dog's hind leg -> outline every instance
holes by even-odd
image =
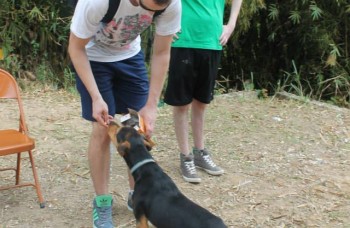
[[[136,228],[146,228],[150,227],[148,225],[148,220],[145,215],[143,215],[138,219],[140,220],[137,220]]]

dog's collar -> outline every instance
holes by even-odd
[[[132,167],[130,171],[132,175],[138,168],[139,168],[145,164],[152,162],[156,162],[152,159],[147,159],[143,160],[137,163]]]

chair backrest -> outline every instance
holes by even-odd
[[[16,81],[15,80],[10,73],[7,72],[1,69],[0,70],[0,97],[3,98],[17,98],[18,94],[18,90]]]
[[[19,120],[20,121],[19,126],[19,131],[27,133],[28,129],[25,120],[24,111],[21,98],[20,93],[17,82],[16,81],[14,77],[8,72],[4,70],[0,69],[0,98],[9,99],[16,99],[18,104],[19,112],[20,115]]]

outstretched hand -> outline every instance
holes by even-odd
[[[139,115],[142,117],[144,125],[144,131],[146,138],[151,138],[152,135],[154,130],[156,118],[157,116],[157,107],[153,108],[146,106],[139,111]]]
[[[97,122],[103,126],[108,127],[109,121],[114,118],[108,114],[108,107],[104,100],[101,98],[98,99],[93,101],[92,105],[93,109],[93,117]]]

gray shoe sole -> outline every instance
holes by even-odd
[[[99,228],[94,225],[96,224],[93,224],[93,228]],[[114,228],[114,226],[112,227]]]
[[[131,207],[127,204],[127,207],[129,211],[133,212],[133,208]]]
[[[182,176],[186,182],[195,183],[200,183],[201,182],[201,178],[189,178],[185,176],[182,175]]]
[[[209,174],[211,175],[218,176],[224,174],[224,170],[222,169],[217,171],[213,171],[208,169],[205,169],[205,168],[198,166],[195,167],[205,171]]]

